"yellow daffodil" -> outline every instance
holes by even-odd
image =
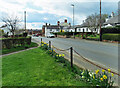
[[[103,78],[100,78],[101,81],[103,81]]]
[[[47,45],[48,47],[48,44]]]
[[[102,76],[104,77],[102,78],[107,79],[107,76],[105,75]]]
[[[57,55],[56,55],[57,57],[59,56]]]
[[[115,74],[111,73],[112,76],[115,76],[113,75]]]
[[[46,44],[48,43],[43,43]]]
[[[93,79],[95,79],[95,76],[93,74]]]
[[[109,68],[108,70],[109,74],[111,70]]]
[[[105,72],[104,68],[103,70],[102,68],[102,72]]]
[[[61,57],[61,54],[58,56]]]
[[[61,55],[64,57],[64,54]]]
[[[86,76],[82,76],[83,80],[85,77]]]
[[[44,44],[41,45],[44,46]]]
[[[95,70],[97,71],[94,73],[98,74],[99,70]]]
[[[52,51],[55,52],[55,50]]]

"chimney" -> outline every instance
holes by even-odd
[[[49,25],[50,27],[50,24]]]
[[[67,19],[65,19],[65,23],[67,23]]]
[[[60,21],[58,21],[57,23],[58,27],[60,25]]]
[[[112,12],[111,17],[114,17],[114,12]]]
[[[71,26],[71,23],[69,23],[69,26]]]
[[[47,27],[47,22],[46,25]]]

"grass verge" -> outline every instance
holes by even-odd
[[[1,52],[3,53],[1,54],[6,54],[18,51],[22,50],[33,47],[37,47],[39,45],[36,43],[31,42],[31,44],[29,45],[20,46],[14,47],[10,49],[5,48],[1,50],[0,51]]]
[[[86,83],[79,80],[79,78],[76,78],[74,77],[72,72],[70,72],[68,68],[62,67],[60,63],[56,63],[54,58],[48,55],[45,51],[40,49],[41,48],[38,48],[34,49],[26,51],[11,55],[8,56],[4,56],[2,59],[2,80],[3,86],[89,86],[89,84],[86,84]]]

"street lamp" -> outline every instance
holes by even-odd
[[[102,41],[102,36],[101,25],[101,0],[100,1],[100,41]]]
[[[73,30],[74,28],[74,4],[71,4],[71,5],[73,8]],[[73,36],[75,40],[75,36],[73,31]]]

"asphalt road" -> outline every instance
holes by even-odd
[[[38,37],[34,37],[32,38],[40,42],[41,38],[43,38],[43,41],[48,43],[48,41],[50,41],[53,43],[51,44],[57,47],[62,49],[66,49],[72,46],[75,50],[83,56],[95,62],[105,66],[105,67],[110,68],[117,72],[118,72],[118,44],[110,43],[101,42],[97,41],[92,41],[86,40],[76,39],[64,38],[66,39],[62,38],[52,38]]]

